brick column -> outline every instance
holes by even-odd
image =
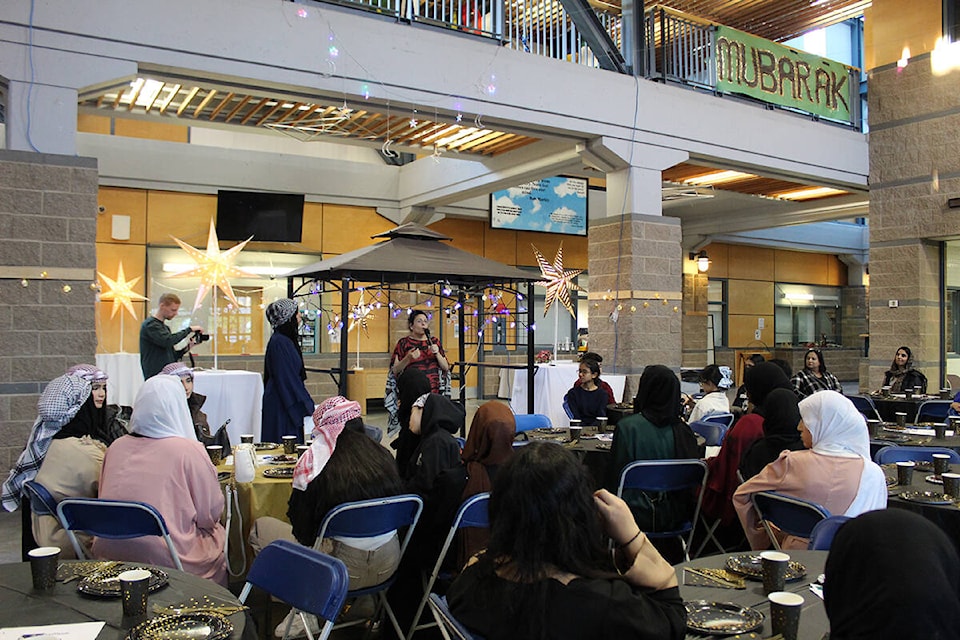
[[[4,345],[0,356],[0,474],[3,478],[22,450],[36,415],[36,401],[45,384],[74,364],[95,361],[96,338],[94,309],[95,295],[90,286],[94,281],[98,176],[96,159],[0,150],[0,344]]]
[[[612,373],[614,364],[619,374],[640,374],[646,365],[661,364],[676,369],[681,365],[681,312],[682,262],[680,219],[653,215],[629,214],[622,221],[618,216],[591,221],[589,238],[590,294],[589,322],[590,330],[590,349],[604,355],[604,368]],[[610,315],[616,310],[618,315],[617,323],[612,322]],[[635,391],[635,385],[628,391],[628,396]]]

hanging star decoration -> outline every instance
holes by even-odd
[[[130,280],[126,280],[122,261],[118,266],[117,279],[112,279],[99,272],[99,276],[106,285],[107,291],[100,294],[100,299],[113,302],[111,314],[112,319],[122,307],[125,308],[135,320],[139,319],[132,304],[134,300],[140,301],[149,299],[133,291],[133,288],[142,277],[139,276]]]
[[[199,277],[201,281],[194,306],[194,311],[198,308],[206,296],[208,292],[215,288],[219,288],[235,307],[240,307],[229,281],[230,277],[257,277],[256,275],[239,269],[232,264],[235,259],[252,237],[221,253],[213,219],[211,219],[206,251],[201,251],[175,237],[172,239],[197,263],[194,268],[172,275],[171,278]]]
[[[535,282],[535,284],[546,288],[544,318],[555,300],[561,302],[572,316],[576,318],[570,298],[570,291],[579,291],[583,289],[572,282],[572,278],[582,273],[583,269],[565,270],[562,263],[562,241],[552,265],[547,261],[535,245],[531,245],[535,253],[543,280]]]
[[[348,332],[352,331],[358,324],[362,329],[367,337],[369,337],[368,324],[368,320],[373,318],[372,313],[375,307],[366,305],[363,297],[364,293],[361,289],[359,303],[353,306],[350,315],[351,320],[348,328]]]

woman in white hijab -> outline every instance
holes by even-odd
[[[870,458],[868,433],[863,417],[848,399],[834,391],[822,391],[803,399],[799,404],[801,420],[798,427],[807,450],[782,452],[777,460],[769,464],[757,475],[740,486],[734,494],[734,505],[752,549],[765,549],[770,544],[750,500],[750,494],[761,491],[775,491],[817,503],[834,515],[856,516],[867,511],[886,508],[887,496],[884,473]],[[781,544],[782,548],[806,549],[807,540],[786,535]]]
[[[107,450],[100,482],[100,498],[138,501],[150,504],[162,514],[185,571],[226,585],[227,574],[224,553],[225,530],[220,523],[224,502],[215,470],[202,444],[197,441],[189,411],[183,399],[183,385],[174,376],[154,376],[146,381],[137,396],[130,424],[131,434],[116,440]],[[99,559],[124,560],[173,566],[164,541],[157,537],[142,537],[128,540],[95,539],[92,552]]]

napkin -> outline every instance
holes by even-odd
[[[106,622],[85,622],[87,623],[64,624],[22,627],[0,629],[0,640],[18,640],[22,638],[30,638],[34,640],[95,640],[104,626]]]

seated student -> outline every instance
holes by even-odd
[[[60,546],[65,557],[74,557],[74,551],[55,516],[37,516],[31,512],[29,501],[22,491],[26,481],[36,480],[45,486],[57,502],[64,497],[96,497],[100,471],[106,446],[126,431],[118,419],[117,407],[106,403],[107,374],[92,365],[76,365],[47,385],[37,403],[38,417],[33,426],[27,444],[3,485],[3,507],[10,512],[21,508],[23,553],[37,546]],[[45,464],[48,456],[52,456],[53,462]]]
[[[883,387],[889,386],[891,392],[898,393],[910,389],[917,389],[918,393],[926,393],[927,387],[927,380],[925,375],[920,371],[914,368],[914,363],[911,350],[906,346],[901,346],[897,350],[889,370],[884,373]]]
[[[290,524],[269,516],[256,519],[248,538],[255,553],[277,539],[295,540],[304,546],[313,547],[323,519],[331,509],[343,503],[403,494],[403,487],[394,459],[386,449],[365,434],[361,418],[360,405],[341,396],[335,396],[323,401],[313,413],[314,426],[310,448],[300,457],[294,472],[293,489],[289,502],[287,514]],[[353,539],[325,538],[321,543],[321,550],[344,561],[348,570],[351,591],[380,584],[396,571],[399,559],[399,536],[394,531],[375,538]],[[287,615],[292,619],[291,638],[305,633],[300,616]],[[316,633],[321,626],[314,616],[307,616],[311,632]],[[281,638],[289,620],[285,619],[276,627],[275,634]]]
[[[699,457],[695,436],[680,417],[681,404],[679,379],[673,371],[662,365],[647,366],[641,376],[635,402],[634,414],[621,419],[614,434],[611,450],[612,460],[611,473],[606,486],[615,491],[623,468],[632,461]],[[669,530],[689,516],[692,496],[685,492],[667,494],[663,493],[651,494],[636,490],[624,490],[624,497],[641,529],[652,531]]]
[[[724,413],[730,413],[730,407],[726,392],[732,385],[729,367],[720,367],[716,365],[709,365],[701,371],[699,380],[701,389],[705,395],[696,402],[688,419],[688,423],[696,422],[710,415]]]
[[[609,399],[606,393],[600,386],[600,367],[598,361],[591,359],[583,359],[579,365],[578,374],[578,385],[573,386],[564,397],[573,419],[580,419],[583,426],[594,426],[598,425],[597,418],[606,416],[606,408],[609,403]]]
[[[863,514],[843,525],[835,536],[826,562],[823,597],[830,628],[830,640],[901,640],[907,638],[953,640],[960,638],[960,562],[955,545],[940,528],[920,515],[902,509],[884,509]]]
[[[736,392],[736,396],[731,406],[731,410],[736,417],[748,411],[748,403],[746,391],[746,383],[740,385]],[[764,355],[759,354],[753,354],[744,361],[743,375],[745,375],[748,370],[755,365],[765,361]]]
[[[867,511],[887,508],[887,490],[883,471],[871,460],[868,434],[862,416],[848,399],[839,393],[827,390],[815,393],[799,402],[801,421],[798,427],[806,450],[782,452],[777,460],[769,464],[755,476],[741,485],[734,494],[733,502],[752,550],[767,549],[771,544],[749,497],[757,491],[776,491],[817,503],[834,515],[856,516]],[[780,544],[784,549],[806,549],[808,540],[783,534]]]
[[[131,433],[116,440],[107,450],[100,479],[100,498],[146,502],[156,508],[164,518],[183,567],[186,572],[226,585],[227,573],[224,552],[225,530],[220,520],[224,507],[224,498],[215,470],[203,445],[197,441],[186,403],[182,384],[171,376],[156,375],[145,382],[137,395],[130,424]],[[168,567],[173,565],[166,545],[160,537],[149,536],[125,540],[95,538],[92,549],[95,558],[144,562]]]
[[[197,439],[206,446],[213,445],[219,445],[224,447],[224,452],[232,451],[228,433],[224,424],[215,434],[211,433],[206,414],[201,410],[207,396],[194,392],[194,385],[193,370],[178,361],[162,367],[161,374],[175,376],[180,380],[186,393],[186,398]]]
[[[614,404],[617,402],[612,387],[605,381],[603,381],[598,378],[597,383],[602,390],[607,394],[607,404]],[[583,352],[578,356],[578,361],[582,363],[586,360],[594,360],[598,366],[602,364],[603,360],[602,356],[594,352]],[[574,383],[574,386],[578,386],[582,383],[579,377]]]
[[[491,536],[489,548],[464,569],[446,594],[453,615],[470,631],[489,640],[628,638],[639,640],[678,640],[685,637],[686,616],[675,572],[637,526],[627,504],[604,489],[593,493],[589,474],[572,453],[553,443],[534,442],[519,449],[495,478],[489,506]],[[611,537],[617,549],[616,559],[606,550],[605,535]]]
[[[753,443],[744,453],[739,466],[740,473],[743,479],[752,478],[768,464],[775,461],[783,450],[800,450],[805,449],[798,428],[801,419],[796,394],[791,389],[774,389],[767,397],[763,405],[763,437]]]
[[[419,369],[413,368],[406,368],[396,381],[396,403],[395,414],[399,433],[390,446],[396,450],[396,460],[401,477],[406,477],[407,466],[420,442],[420,436],[411,431],[409,425],[411,410],[415,401],[426,393],[430,393],[430,382],[425,373]]]
[[[460,501],[464,501],[477,494],[490,491],[493,483],[502,466],[513,457],[513,441],[516,431],[516,425],[514,415],[509,406],[496,400],[485,403],[478,408],[471,424],[461,457],[466,467],[467,482]],[[460,547],[458,569],[464,565],[467,559],[485,547],[489,539],[489,531],[485,529],[464,528],[460,540]]]

